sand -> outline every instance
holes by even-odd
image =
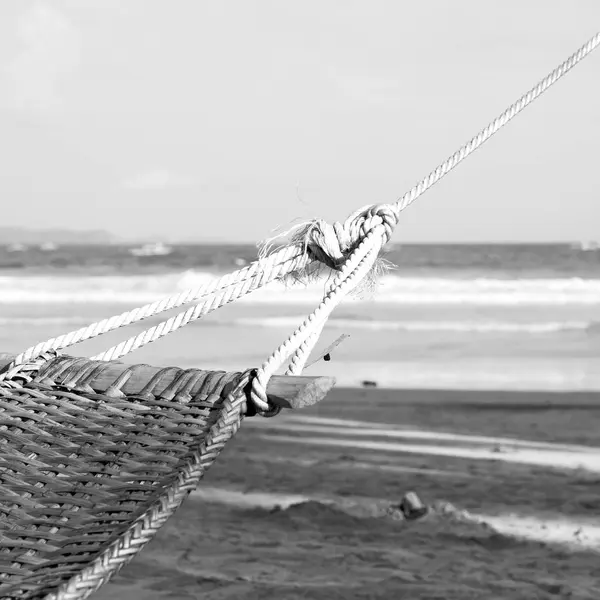
[[[94,595],[95,600],[127,599],[348,598],[475,599],[600,598],[600,394],[514,393],[335,389],[320,406],[270,419],[249,419],[208,474],[203,483],[142,553],[109,584]],[[408,490],[414,490],[431,508],[429,516],[417,521],[405,522],[394,507]]]

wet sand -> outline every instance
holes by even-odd
[[[202,484],[152,542],[115,579],[92,597],[96,600],[231,599],[361,598],[462,599],[600,598],[600,393],[520,393],[361,389],[337,389],[318,406],[272,419],[248,419],[238,436],[228,446]],[[429,515],[417,521],[404,521],[395,506],[410,489],[432,508]]]

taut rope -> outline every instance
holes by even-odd
[[[14,365],[30,360],[48,350],[58,350],[199,299],[205,298],[202,302],[94,357],[95,361],[117,359],[182,327],[190,322],[275,280],[304,271],[313,263],[321,262],[338,272],[319,305],[258,369],[252,383],[252,398],[258,409],[265,414],[270,414],[265,391],[269,379],[286,361],[290,361],[286,374],[300,374],[328,317],[341,300],[354,290],[374,266],[381,248],[389,241],[402,211],[442,178],[570,70],[600,44],[600,33],[596,33],[592,38],[433,171],[393,204],[369,205],[350,215],[343,224],[337,222],[332,225],[320,220],[313,221],[296,234],[289,244],[270,253],[266,253],[250,265],[207,284],[98,322],[29,348],[15,358]]]

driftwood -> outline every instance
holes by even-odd
[[[280,407],[290,409],[296,409],[312,405],[322,400],[335,384],[335,378],[323,376],[273,376],[269,382],[267,392],[270,402]],[[119,388],[127,395],[139,394],[144,387],[162,368],[145,365],[136,365],[128,380]],[[110,362],[102,372],[88,382],[94,391],[98,393],[104,393],[124,371],[132,367],[132,365],[118,362]],[[159,392],[167,388],[183,370],[175,367],[163,376],[157,390]],[[0,353],[0,372],[15,358],[16,354]],[[67,376],[66,372],[55,377],[56,384],[61,384]],[[188,391],[192,395],[199,390],[201,382]]]

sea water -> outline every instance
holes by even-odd
[[[325,348],[342,334],[350,334],[332,353],[330,362],[318,362],[305,373],[335,375],[340,384],[359,385],[367,379],[383,386],[418,388],[582,390],[600,390],[600,252],[566,245],[413,245],[392,247],[385,257],[397,267],[382,276],[376,286],[346,300],[330,318],[317,349]],[[133,256],[129,246],[67,246],[48,251],[33,247],[16,252],[0,247],[0,352],[19,352],[29,345],[201,284],[256,258],[256,248],[246,245],[174,246],[170,254],[155,256]],[[126,357],[127,361],[221,369],[243,369],[260,365],[320,301],[324,283],[304,285],[274,283]],[[83,355],[98,352],[160,321],[156,317],[67,350],[70,354]]]

